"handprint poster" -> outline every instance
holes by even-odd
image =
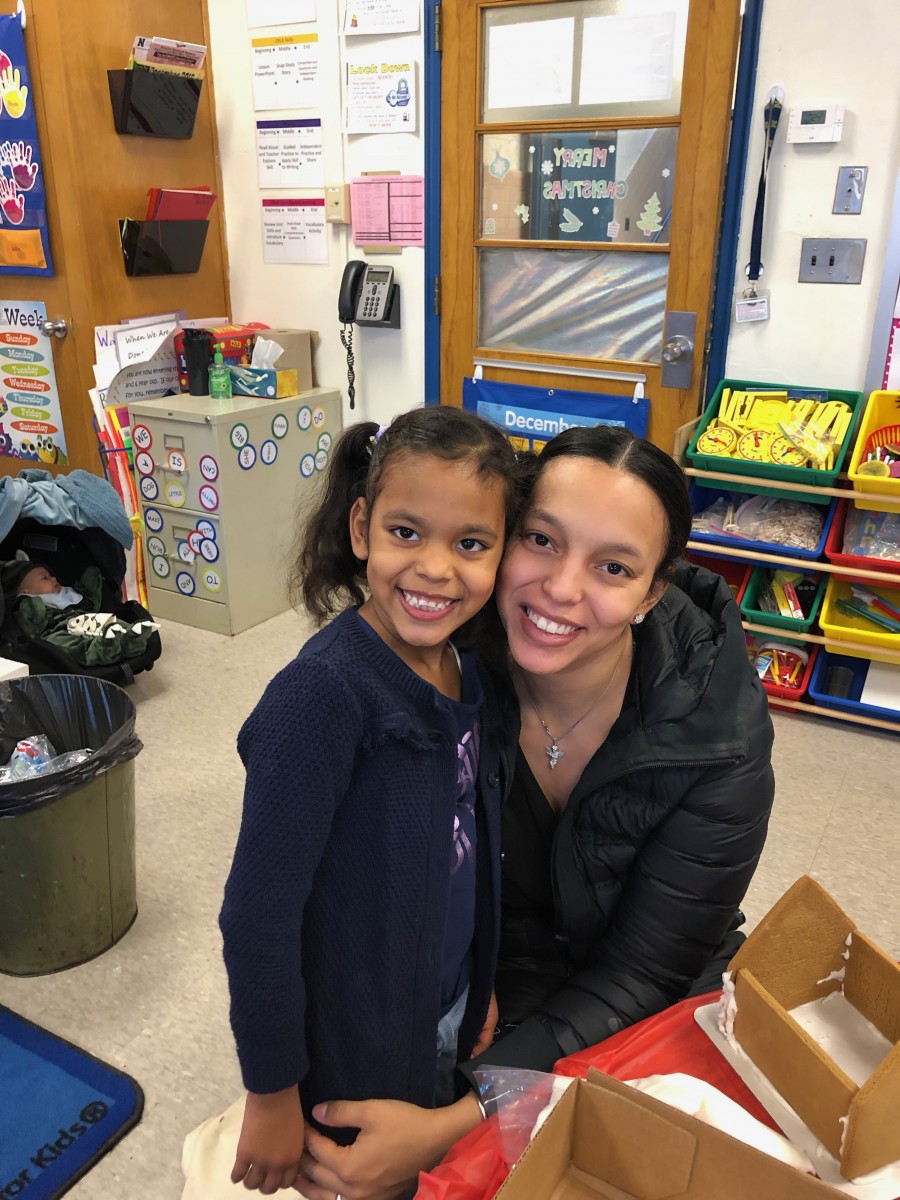
[[[0,16],[0,273],[20,275],[54,275],[50,253],[43,176],[32,92],[20,19],[17,14]]]

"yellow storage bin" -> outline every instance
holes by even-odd
[[[820,628],[829,643],[834,642],[834,652],[856,657],[896,664],[900,663],[900,634],[883,630],[863,617],[851,615],[838,609],[837,600],[853,601],[852,584],[836,576],[832,578],[827,587],[819,618]],[[890,603],[900,607],[900,590],[877,585],[869,589],[876,594],[883,595]],[[870,649],[856,648],[846,645],[849,640]]]
[[[864,411],[848,472],[855,492],[864,492],[884,497],[883,502],[854,500],[854,506],[860,509],[875,511],[894,511],[900,508],[900,476],[882,477],[860,473],[860,467],[866,460],[871,436],[878,430],[896,427],[897,436],[891,436],[888,441],[900,445],[900,391],[873,391]]]

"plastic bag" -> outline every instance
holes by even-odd
[[[91,754],[91,749],[82,749],[59,755],[46,737],[40,734],[22,740],[18,742],[7,766],[0,767],[0,785],[61,771],[85,761]]]
[[[844,529],[843,553],[864,557],[869,557],[895,561],[900,560],[900,513],[864,511],[852,507],[848,509]]]
[[[767,542],[804,550],[814,550],[820,541],[824,524],[824,512],[822,506],[762,496],[753,496],[734,512],[734,524],[740,535],[754,541]]]
[[[40,675],[0,682],[0,762],[8,762],[19,742],[34,736],[35,730],[41,730],[52,745],[63,755],[93,747],[87,758],[60,771],[12,781],[0,787],[0,819],[17,816],[64,796],[116,765],[133,759],[143,747],[135,732],[135,707],[122,688],[104,680],[78,675]]]

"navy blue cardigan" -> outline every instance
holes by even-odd
[[[395,1098],[430,1107],[434,1088],[441,960],[449,883],[457,763],[455,726],[450,703],[373,634],[353,608],[310,639],[296,659],[274,678],[238,736],[238,749],[247,771],[242,824],[220,918],[231,996],[231,1016],[245,1087],[264,1094],[298,1084],[305,1113],[321,1100]],[[479,773],[476,923],[469,1001],[460,1034],[459,1053],[467,1057],[482,1027],[490,998],[499,931],[499,751],[490,680],[480,673],[485,693]]]

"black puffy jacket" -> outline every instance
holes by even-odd
[[[765,693],[748,659],[739,611],[725,582],[705,569],[685,564],[642,626],[635,630],[635,654],[623,708],[607,739],[589,763],[559,820],[551,853],[558,940],[566,951],[568,978],[528,1018],[464,1068],[464,1074],[485,1063],[549,1070],[558,1058],[591,1045],[683,998],[726,946],[736,950],[735,928],[743,919],[738,910],[762,852],[775,788],[770,758],[773,734]],[[501,967],[506,943],[520,949],[529,931],[511,927],[508,913],[501,939]],[[518,716],[514,708],[509,719],[517,740]],[[515,761],[513,743],[504,755],[507,766]]]

